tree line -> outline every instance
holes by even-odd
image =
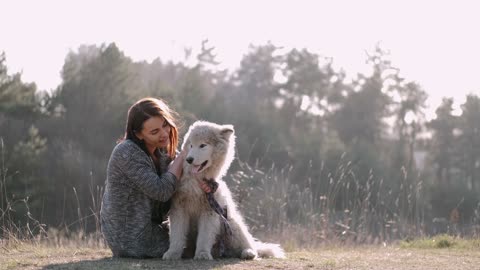
[[[167,101],[182,117],[182,136],[190,123],[198,119],[234,125],[237,136],[237,158],[226,179],[233,185],[238,200],[242,200],[248,190],[255,194],[258,183],[281,172],[288,183],[283,189],[285,218],[290,223],[306,223],[297,210],[306,207],[305,197],[311,209],[321,209],[327,200],[331,211],[340,213],[349,210],[360,201],[368,201],[367,211],[382,211],[384,220],[402,216],[404,220],[415,222],[426,233],[435,233],[435,221],[478,231],[480,216],[480,99],[478,95],[469,95],[461,106],[461,115],[454,114],[452,98],[444,98],[433,120],[427,120],[425,116],[427,94],[418,83],[402,77],[400,69],[391,62],[387,51],[377,46],[365,58],[371,69],[368,74],[350,75],[333,67],[333,59],[320,56],[305,49],[292,49],[286,52],[272,44],[252,46],[234,71],[219,69],[214,48],[204,43],[192,66],[182,62],[165,62],[158,58],[150,62],[135,62],[114,44],[84,45],[67,55],[61,73],[61,85],[50,91],[39,91],[34,83],[24,83],[19,73],[9,75],[5,54],[0,54],[0,127],[2,168],[0,172],[2,220],[7,214],[18,224],[27,224],[31,215],[47,226],[95,229],[109,156],[118,139],[123,136],[127,110],[137,99],[147,96],[159,97]],[[246,204],[244,212],[254,213]],[[387,197],[396,198],[386,203]]]

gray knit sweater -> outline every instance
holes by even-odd
[[[173,174],[167,171],[168,164],[171,160],[165,153],[160,156],[160,171],[158,175],[152,160],[140,147],[130,140],[125,140],[117,145],[112,152],[107,169],[107,179],[100,213],[102,233],[112,251],[114,256],[127,257],[162,257],[163,253],[168,249],[169,245],[168,231],[153,221],[156,211],[155,207],[169,200],[176,189],[177,178]]]

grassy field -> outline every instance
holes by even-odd
[[[0,251],[0,270],[13,269],[125,269],[275,269],[326,269],[330,270],[339,269],[424,269],[428,270],[433,269],[451,270],[466,269],[472,270],[480,268],[480,247],[470,245],[466,246],[454,244],[448,247],[436,245],[435,240],[422,242],[383,247],[379,246],[341,247],[289,252],[286,259],[265,259],[253,261],[244,261],[236,259],[227,259],[211,261],[204,261],[184,260],[176,262],[168,262],[157,259],[140,260],[136,259],[112,259],[110,251],[106,249],[78,248],[73,247],[65,248],[56,248],[37,245],[20,244],[14,247],[3,247]]]

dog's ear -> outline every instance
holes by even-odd
[[[229,140],[230,136],[234,133],[234,129],[233,125],[223,125],[221,129],[220,134],[224,139]]]

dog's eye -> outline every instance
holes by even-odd
[[[202,144],[198,147],[203,148],[207,145],[206,144]]]
[[[194,146],[191,144],[190,147],[191,148]]]

